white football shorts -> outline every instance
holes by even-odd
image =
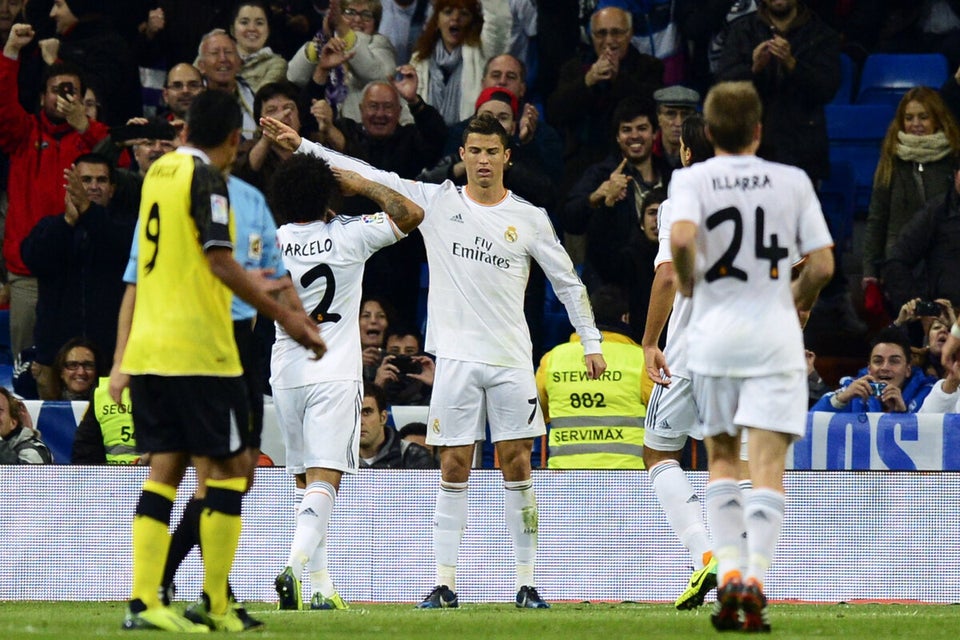
[[[647,411],[645,419],[644,446],[657,451],[666,452],[681,451],[689,437],[700,439],[701,429],[695,403],[692,384],[689,379],[681,377],[673,377],[669,388],[655,384],[647,405]]]
[[[485,424],[489,422],[492,441],[537,438],[547,432],[539,403],[533,369],[505,367],[481,363],[438,358],[434,385],[429,410],[427,444],[442,446],[456,446],[469,445],[485,439]]]
[[[704,437],[708,437],[725,433],[736,436],[743,426],[790,434],[797,439],[805,435],[807,410],[807,396],[806,375],[803,370],[748,378],[736,378],[693,375],[694,394]]]
[[[286,451],[286,470],[293,475],[305,473],[307,468],[320,468],[338,470],[345,473],[357,473],[359,461],[360,417],[363,397],[362,382],[354,380],[334,381],[286,389],[274,389],[274,404]]]

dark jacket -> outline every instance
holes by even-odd
[[[401,440],[396,431],[390,427],[384,427],[386,439],[371,464],[361,458],[361,468],[393,468],[416,469],[436,469],[438,465],[429,451],[423,447],[414,443]]]
[[[757,75],[752,73],[753,51],[761,43],[771,38],[772,27],[764,7],[731,23],[716,75],[717,81],[752,80],[759,93],[763,104],[763,139],[758,155],[770,160],[800,167],[815,181],[829,176],[829,149],[824,107],[834,96],[841,84],[840,51],[840,35],[800,3],[799,12],[785,36],[798,65],[789,74],[774,57]]]
[[[98,117],[101,122],[113,126],[125,124],[129,118],[142,115],[142,106],[139,73],[134,55],[126,41],[107,19],[80,21],[72,30],[60,36],[59,58],[77,65],[82,70],[84,83],[93,86],[102,105]]]
[[[64,215],[50,216],[41,219],[21,244],[21,255],[25,264],[38,279],[38,297],[34,335],[37,348],[36,361],[45,365],[52,365],[56,353],[64,343],[76,336],[85,336],[97,345],[105,358],[111,358],[116,339],[118,313],[125,288],[122,277],[127,264],[137,215],[135,210],[120,211],[91,203],[90,207],[78,220],[75,226],[68,225]],[[110,366],[108,361],[97,364],[104,371]]]
[[[578,55],[564,63],[561,68],[557,87],[547,100],[546,116],[550,123],[562,131],[565,143],[564,159],[565,165],[564,184],[572,184],[581,174],[584,168],[606,156],[612,149],[612,114],[618,103],[626,97],[645,96],[652,98],[653,92],[662,86],[664,66],[661,60],[639,52],[631,46],[620,64],[617,76],[612,80],[599,82],[588,88],[585,83],[585,74],[598,58],[592,50],[585,56]]]
[[[955,189],[950,189],[945,196],[929,201],[902,230],[897,241],[890,249],[883,273],[885,289],[894,308],[899,308],[908,300],[919,297],[929,300],[944,298],[954,301],[960,301],[960,198]]]
[[[942,199],[947,191],[952,189],[955,157],[951,154],[939,160],[921,164],[895,158],[890,184],[884,187],[874,184],[867,217],[863,250],[863,276],[877,277],[879,271],[903,228],[926,203],[935,198]]]

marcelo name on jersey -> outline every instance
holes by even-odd
[[[464,244],[454,241],[452,245],[452,254],[457,257],[478,262],[489,264],[503,270],[509,270],[510,266],[509,259],[493,253],[494,243],[480,236],[475,236],[472,246]]]

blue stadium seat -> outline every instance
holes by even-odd
[[[830,104],[851,104],[856,93],[857,77],[859,70],[854,60],[847,54],[841,53],[840,57],[841,65],[841,85]]]
[[[853,165],[847,161],[832,163],[830,171],[830,178],[822,182],[819,192],[819,197],[823,211],[835,243],[838,248],[848,248],[852,238],[855,190],[854,171]]]
[[[11,351],[10,338],[9,309],[0,309],[0,364],[13,364],[13,356]]]
[[[940,87],[948,77],[949,71],[946,57],[938,53],[910,54],[871,54],[866,59],[860,76],[859,87],[854,103],[859,104],[886,104],[896,106],[902,97],[909,89],[918,86]]]
[[[890,104],[846,105],[827,104],[825,108],[829,141],[829,148],[831,167],[847,161],[852,167],[854,183],[854,211],[860,213],[868,210],[872,190],[873,176],[878,162],[881,143],[895,114],[895,106]]]

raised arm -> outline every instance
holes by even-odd
[[[383,211],[388,214],[399,230],[405,234],[409,233],[417,227],[423,219],[424,212],[422,208],[410,199],[395,191],[387,186],[368,179],[355,172],[334,168],[333,171],[345,196],[354,195],[361,195],[377,203]]]

